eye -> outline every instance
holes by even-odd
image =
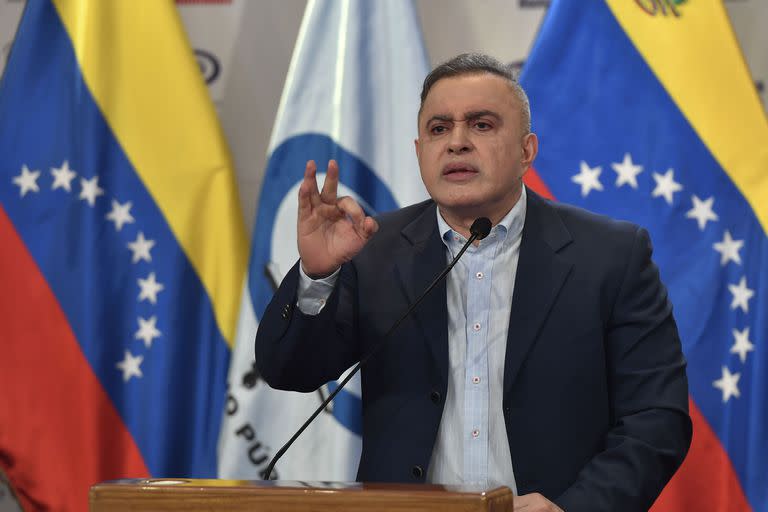
[[[443,125],[435,125],[431,127],[430,126],[429,132],[434,135],[438,135],[446,132],[447,131],[447,127]]]
[[[481,131],[486,131],[492,129],[493,126],[489,123],[485,121],[480,120],[478,121],[477,121],[473,124],[474,128],[475,128]]]

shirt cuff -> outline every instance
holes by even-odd
[[[330,275],[326,277],[318,279],[313,279],[306,274],[299,263],[299,269],[300,275],[299,279],[297,297],[298,295],[297,305],[300,311],[305,314],[313,316],[319,314],[325,305],[328,298],[331,294],[338,278],[340,268]]]

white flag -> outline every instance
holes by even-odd
[[[318,180],[321,184],[328,159],[337,159],[340,170],[339,195],[353,195],[371,215],[426,199],[427,195],[421,181],[413,145],[417,132],[417,116],[421,84],[429,69],[415,8],[410,0],[390,0],[383,2],[348,0],[310,0],[307,5],[288,74],[269,147],[269,158],[258,205],[248,279],[229,376],[229,395],[220,438],[219,475],[223,478],[259,479],[271,458],[335,386],[335,382],[314,393],[301,394],[272,390],[260,377],[254,363],[254,339],[258,320],[281,279],[298,258],[296,246],[297,196],[307,159],[318,162]],[[323,412],[276,465],[276,478],[292,480],[354,481],[360,453],[361,415],[360,384],[357,376],[336,398],[331,408]]]

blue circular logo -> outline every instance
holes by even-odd
[[[328,135],[316,134],[304,134],[287,139],[273,151],[267,166],[260,196],[254,232],[249,275],[249,290],[256,315],[260,319],[273,295],[276,287],[298,258],[296,246],[296,223],[298,203],[298,188],[303,178],[306,162],[311,159],[318,163],[318,170],[323,169],[328,160],[335,159],[339,165],[339,195],[350,195],[356,198],[369,215],[396,209],[397,203],[388,188],[364,162],[337,144]],[[343,389],[334,400],[333,415],[345,428],[359,435],[362,431],[360,396]],[[329,390],[335,389],[335,383],[329,383]],[[319,181],[322,174],[318,171]]]

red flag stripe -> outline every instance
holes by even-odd
[[[98,481],[128,477],[145,477],[149,473],[134,442],[83,355],[72,331],[58,303],[3,208],[0,206],[0,281],[4,284],[0,299],[0,311],[11,313],[4,316],[2,330],[3,356],[0,360],[0,389],[4,390],[0,408],[0,448],[0,462],[20,495],[26,510],[87,510],[88,488]]]
[[[704,510],[743,512],[752,510],[747,500],[727,453],[693,400],[689,399],[689,407],[693,425],[693,440],[688,454],[682,465],[653,506],[652,512],[668,512]]]
[[[530,167],[524,177],[524,181],[525,185],[529,187],[534,191],[543,197],[550,199],[554,199],[553,195],[549,189],[534,168]]]

